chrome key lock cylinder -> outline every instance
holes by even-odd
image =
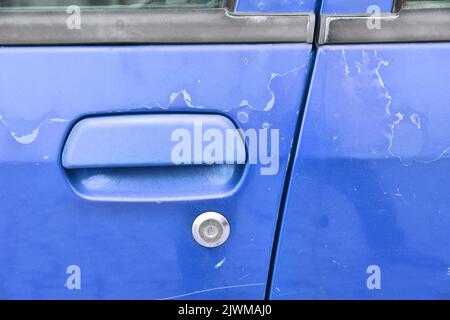
[[[205,247],[212,248],[218,247],[224,243],[228,239],[230,232],[230,225],[228,221],[224,216],[219,213],[210,211],[200,214],[194,221],[192,227],[192,233],[194,238],[197,243]]]

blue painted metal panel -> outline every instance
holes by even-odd
[[[89,200],[108,201],[177,201],[181,199],[195,199],[222,198],[236,189],[245,171],[246,155],[245,141],[231,120],[221,114],[146,114],[92,117],[83,119],[73,127],[65,144],[62,154],[62,165],[66,170],[70,183],[79,195]],[[213,139],[224,138],[231,132],[233,139],[229,144],[220,143],[214,152],[202,152],[194,157],[196,149],[208,150],[212,139],[204,140],[202,135],[207,132],[215,134]],[[194,138],[189,143],[188,150],[180,150],[179,136]],[[179,153],[185,153],[189,157],[180,158]]]
[[[319,0],[237,0],[235,11],[238,12],[314,12],[317,4]]]
[[[196,133],[196,129],[201,131],[216,130],[225,138],[227,131],[236,132],[237,128],[228,118],[221,115],[201,114],[154,114],[152,115],[130,115],[95,117],[84,119],[76,124],[69,135],[62,154],[62,166],[68,169],[93,168],[141,167],[158,166],[174,166],[182,163],[175,163],[171,152],[179,142],[173,136],[177,129],[188,133],[192,138]],[[190,156],[185,165],[222,164],[244,164],[246,160],[245,143],[239,135],[232,152],[226,152],[226,145],[221,147],[221,151],[213,160],[203,156],[196,161]],[[211,142],[200,139],[202,150]],[[192,144],[189,152],[194,153]]]
[[[274,45],[156,46],[50,47],[0,47],[0,204],[0,298],[178,298],[263,298],[268,274],[271,250],[284,179],[298,111],[304,88],[311,47],[305,44]],[[67,134],[76,121],[85,116],[95,114],[202,112],[225,114],[243,129],[254,128],[279,128],[280,153],[279,172],[273,175],[261,175],[262,164],[246,166],[244,177],[236,190],[219,198],[187,201],[97,202],[84,200],[71,190],[61,163],[61,152]],[[191,225],[197,214],[212,210],[220,212],[229,219],[231,227],[230,239],[218,249],[208,249],[195,244],[191,234]],[[65,286],[69,264],[81,267],[81,290],[69,290]]]
[[[427,44],[325,46],[319,50],[285,211],[271,290],[272,299],[303,299],[397,299],[401,298],[450,299],[450,199],[447,186],[450,179],[450,132],[448,124],[450,120],[450,59],[450,44]]]
[[[392,12],[393,4],[393,0],[322,0],[322,5],[321,12],[324,14],[350,13],[367,13],[370,6],[379,6],[380,12],[385,13]],[[370,13],[374,12],[371,9],[369,12]]]

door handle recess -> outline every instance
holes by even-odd
[[[232,121],[222,115],[200,114],[140,114],[136,115],[102,116],[84,119],[75,124],[68,137],[62,152],[62,165],[74,190],[82,197],[93,200],[118,201],[169,201],[173,200],[222,197],[232,192],[238,185],[244,172],[246,157],[246,151],[244,139]]]

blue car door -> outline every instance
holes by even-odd
[[[0,6],[0,299],[450,299],[450,202],[447,192],[450,145],[450,108],[450,1],[416,0],[157,0],[5,0]]]
[[[0,4],[0,299],[164,299],[177,298],[198,299],[264,299],[269,275],[272,249],[287,171],[311,63],[316,1],[226,1],[220,0],[178,1],[82,1],[23,1],[7,0]],[[228,237],[216,242],[214,225],[203,230],[211,239],[211,247],[200,245],[193,235],[193,224],[197,217],[211,212],[225,219]],[[214,139],[225,137],[228,130],[240,132],[232,141],[216,141],[216,153],[198,157]],[[442,105],[429,105],[421,110],[430,114]],[[445,205],[435,196],[431,206]],[[229,145],[232,155],[219,156]],[[437,161],[430,168],[440,168],[446,161]],[[438,237],[443,227],[441,223],[434,234]],[[182,157],[179,162],[173,160],[173,153]],[[423,127],[428,124],[421,113]],[[414,206],[413,199],[402,198]]]
[[[273,273],[269,290],[271,299],[450,299],[450,204],[449,191],[450,95],[450,1],[353,1],[323,0],[317,54],[286,202],[282,215]]]

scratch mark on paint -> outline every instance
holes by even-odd
[[[217,287],[201,290],[191,292],[182,294],[159,299],[160,300],[167,300],[181,298],[198,294],[210,292],[214,291],[218,291],[232,289],[239,288],[254,287],[263,286],[266,284],[262,283],[248,283],[250,284],[234,285]]]
[[[226,257],[225,257],[217,263],[214,267],[216,269],[220,269],[218,268],[222,267],[226,260]]]
[[[332,262],[333,263],[340,267],[345,268],[347,268],[347,265],[341,263],[336,260],[333,259]]]

